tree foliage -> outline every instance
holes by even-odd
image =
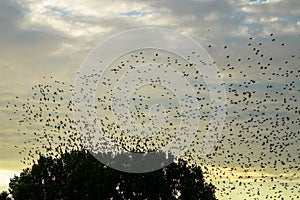
[[[8,192],[4,191],[0,193],[0,200],[4,200],[8,199],[8,194],[9,196]]]
[[[197,166],[188,166],[186,162],[181,160],[162,169],[147,173],[126,173],[108,167],[100,162],[87,152],[83,151],[74,151],[67,153],[63,153],[60,158],[45,157],[41,156],[36,164],[31,167],[24,170],[19,176],[15,176],[10,182],[9,187],[9,194],[16,200],[30,199],[34,200],[49,199],[107,199],[200,199],[211,200],[216,199],[215,194],[215,187],[211,184],[205,183],[202,174],[201,168]]]

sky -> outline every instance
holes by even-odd
[[[240,198],[247,199],[266,199],[267,195],[274,198],[297,199],[300,181],[299,166],[299,99],[300,23],[300,2],[296,0],[124,0],[78,0],[52,1],[1,0],[0,5],[0,147],[0,190],[6,189],[10,177],[25,167],[20,161],[24,157],[15,146],[22,146],[29,138],[21,132],[31,130],[20,130],[14,120],[9,120],[13,114],[6,108],[7,102],[22,103],[22,99],[31,98],[32,86],[41,83],[46,83],[44,77],[53,78],[73,85],[77,71],[88,54],[95,46],[111,36],[125,30],[150,26],[173,29],[195,40],[202,45],[217,64],[226,87],[227,105],[227,114],[222,136],[215,150],[208,157],[201,159],[193,158],[196,162],[207,168],[207,180],[213,182],[218,189],[217,194],[218,199]],[[246,96],[249,90],[252,97]],[[63,94],[70,98],[70,93]]]

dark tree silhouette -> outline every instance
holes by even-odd
[[[4,191],[0,193],[0,200],[7,200],[8,198],[8,194],[9,196],[8,192]]]
[[[41,156],[36,164],[31,167],[24,170],[19,176],[15,176],[10,182],[9,187],[9,192],[15,200],[30,199],[34,200],[47,199],[136,199],[191,199],[204,200],[216,199],[215,194],[215,187],[211,184],[205,183],[202,174],[201,168],[197,166],[188,166],[186,162],[181,160],[166,167],[156,171],[138,174],[121,172],[106,166],[96,159],[86,151],[74,151],[67,153],[63,153],[60,158],[45,157]]]

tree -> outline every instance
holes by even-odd
[[[211,184],[205,183],[202,174],[201,168],[197,166],[188,166],[186,162],[181,160],[166,167],[152,172],[138,174],[121,172],[111,168],[101,163],[86,151],[74,151],[64,153],[58,158],[40,156],[38,162],[31,167],[24,170],[19,176],[15,176],[10,182],[9,187],[9,192],[15,200],[30,199],[34,200],[37,199],[97,199],[196,199],[215,200],[215,187]]]
[[[9,196],[8,192],[4,191],[0,193],[0,200],[7,200],[8,198],[8,194]]]

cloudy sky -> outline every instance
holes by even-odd
[[[78,0],[52,1],[1,0],[0,5],[0,127],[0,189],[7,187],[8,177],[24,167],[20,162],[22,156],[14,146],[23,144],[25,139],[17,130],[17,125],[9,120],[10,114],[5,107],[9,101],[16,101],[16,96],[26,98],[30,93],[32,85],[44,82],[43,77],[52,77],[73,85],[76,73],[84,59],[95,46],[112,35],[128,29],[149,26],[171,28],[198,41],[207,51],[216,62],[227,87],[228,115],[219,148],[212,154],[212,158],[202,160],[198,162],[209,167],[208,180],[212,180],[220,190],[216,193],[220,199],[241,195],[245,198],[256,197],[263,200],[267,194],[276,197],[296,197],[296,192],[290,192],[299,190],[299,140],[299,100],[300,22],[300,2],[296,0],[105,0]],[[285,161],[288,168],[279,164],[271,166],[275,161],[281,162],[277,153],[269,153],[273,147],[281,150],[282,156],[288,156],[291,160]],[[238,102],[246,90],[251,90],[250,105]],[[271,133],[276,135],[265,150],[262,146],[264,136]],[[253,168],[243,165],[238,159],[251,163]],[[272,164],[266,165],[258,160],[269,159]],[[257,114],[259,118],[244,124]],[[252,80],[256,82],[247,88],[246,84]],[[287,117],[291,119],[285,123],[282,119]],[[271,178],[279,180],[275,183],[271,182]],[[265,103],[253,104],[266,99]],[[291,109],[285,109],[288,103]],[[263,182],[262,177],[269,177]],[[261,112],[266,113],[261,118]],[[284,140],[285,136],[291,140]],[[252,146],[246,146],[249,142]]]

